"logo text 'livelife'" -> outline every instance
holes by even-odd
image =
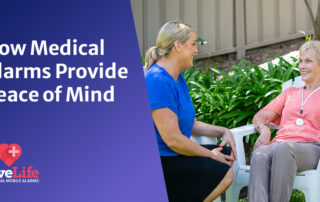
[[[33,168],[33,166],[23,166],[20,168],[17,166],[13,166],[12,169],[8,168],[9,169],[0,169],[0,183],[39,183],[39,170]],[[22,152],[22,150],[20,146],[16,144],[6,145],[8,144],[0,144],[0,159],[9,167],[21,156]]]

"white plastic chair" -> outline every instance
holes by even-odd
[[[226,196],[226,202],[237,202],[239,195],[240,191],[243,187],[248,185],[249,179],[250,166],[246,164],[245,158],[245,154],[243,142],[243,137],[249,135],[253,134],[257,132],[253,124],[249,125],[231,129],[236,145],[237,159],[233,164],[234,176],[234,180],[231,186],[228,188]],[[310,170],[299,173],[296,175],[293,188],[301,190],[304,194],[307,202],[315,202],[320,200],[320,160],[316,169],[317,170]],[[305,85],[301,78],[302,77],[296,77],[294,81],[290,80],[286,82],[282,85],[282,91],[291,86],[296,87],[301,87]],[[268,126],[277,129],[277,126],[273,124]]]

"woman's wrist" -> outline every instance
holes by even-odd
[[[256,128],[256,130],[260,133],[262,132],[260,131],[264,128],[268,128],[268,125],[264,123],[259,124]]]
[[[224,127],[221,127],[221,137],[220,135],[221,139],[224,135],[224,133],[225,135],[228,129]]]
[[[266,138],[270,141],[271,135],[270,129],[268,127],[264,126],[260,129],[260,136],[262,136]]]

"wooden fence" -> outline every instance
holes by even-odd
[[[198,58],[220,55],[231,53],[236,53],[238,58],[245,56],[246,50],[303,37],[301,30],[309,34],[312,33],[312,26],[310,18],[303,0],[131,0],[132,9],[141,53],[143,55],[148,48],[155,45],[156,37],[161,25],[170,20],[179,20],[188,24],[197,32],[197,35],[208,42],[205,46],[199,46],[199,51]],[[309,0],[314,13],[316,10],[317,0]]]

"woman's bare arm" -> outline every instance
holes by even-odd
[[[218,126],[211,125],[200,121],[197,121],[195,118],[192,131],[192,135],[195,136],[200,136],[217,137],[222,137],[223,133],[224,133],[226,128]]]
[[[192,134],[194,136],[199,136],[218,137],[222,137],[222,141],[220,145],[221,146],[225,146],[223,145],[227,144],[231,147],[233,155],[236,159],[236,149],[234,140],[232,134],[230,130],[224,127],[211,125],[197,120],[195,119],[193,127]]]
[[[227,164],[229,165],[232,163],[228,162],[233,160],[231,156],[225,155],[220,152],[221,148],[218,148],[211,151],[195,143],[181,133],[178,123],[178,119],[177,115],[168,108],[161,108],[163,109],[152,110],[152,116],[156,126],[162,138],[169,148],[178,153],[183,155],[190,156],[198,156],[209,157]]]

